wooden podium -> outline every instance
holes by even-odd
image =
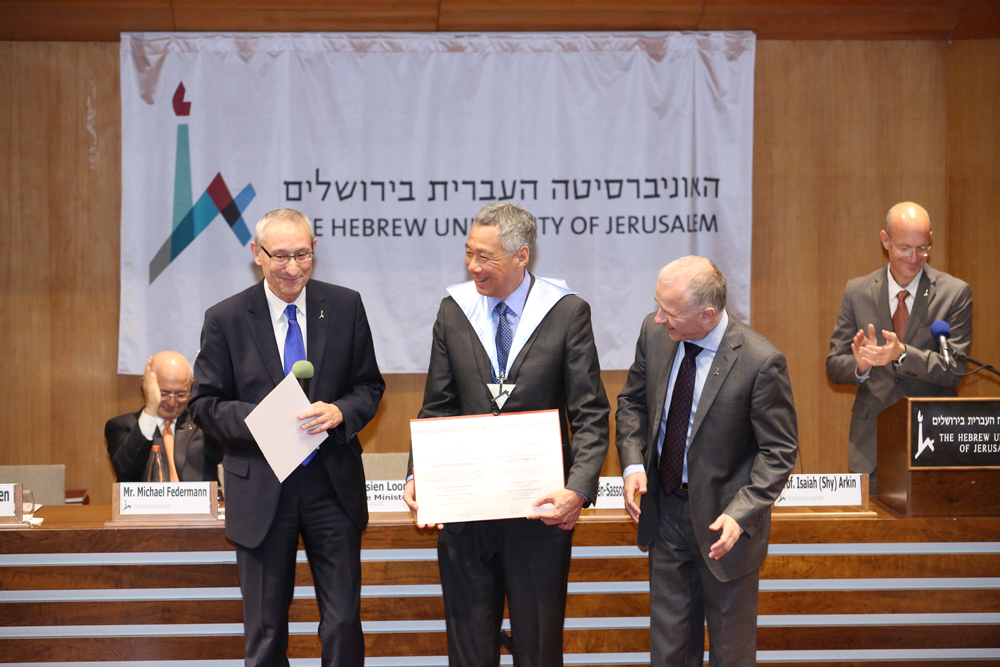
[[[1000,398],[903,398],[878,414],[877,442],[878,500],[907,516],[985,516],[1000,515]]]

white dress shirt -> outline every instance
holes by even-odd
[[[272,292],[269,284],[265,281],[265,292],[271,317],[278,350],[283,368],[284,368],[284,349],[288,326],[288,321],[285,310],[289,304],[281,299]],[[306,285],[293,303],[296,307],[296,317],[302,336],[304,350],[308,350],[307,343],[306,310]]]
[[[716,354],[724,336],[729,320],[728,312],[724,310],[721,320],[710,333],[700,340],[688,341],[703,349],[695,359],[696,376],[687,430],[682,477],[682,482],[687,483],[688,479],[687,453],[700,398]],[[680,365],[685,355],[679,344],[674,356],[657,437],[657,460],[662,449],[670,404]],[[644,472],[644,464],[631,464],[623,472],[623,479],[636,472]],[[647,367],[651,362],[647,357]]]

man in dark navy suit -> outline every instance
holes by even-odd
[[[226,535],[235,542],[243,601],[247,665],[287,665],[288,609],[293,595],[297,545],[301,533],[313,575],[319,607],[323,665],[364,665],[364,641],[360,618],[360,539],[368,519],[361,446],[356,434],[374,417],[385,386],[377,366],[370,329],[359,293],[339,286],[310,280],[315,243],[310,220],[296,210],[280,209],[266,214],[257,224],[251,248],[255,262],[262,268],[265,280],[207,310],[195,371],[196,381],[189,409],[206,433],[225,444]],[[314,458],[308,458],[282,482],[277,480],[245,423],[245,418],[286,376],[295,360],[305,358],[316,367],[309,391],[310,409],[298,415],[304,431],[329,434]]]

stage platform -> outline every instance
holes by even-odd
[[[774,511],[769,556],[762,569],[758,624],[758,663],[772,665],[835,666],[1000,664],[1000,517],[906,519],[875,502],[870,513]],[[0,664],[38,663],[124,665],[242,665],[243,643],[240,594],[233,545],[226,540],[222,524],[185,527],[104,527],[111,516],[111,506],[53,506],[40,509],[41,527],[0,531]],[[586,510],[575,532],[565,637],[566,665],[649,665],[647,556],[635,546],[635,529],[621,510]],[[417,531],[405,514],[374,514],[363,539],[362,604],[368,667],[410,667],[446,665],[446,643],[434,531]],[[291,613],[292,634],[289,653],[293,665],[319,665],[318,613],[305,553],[301,552]]]

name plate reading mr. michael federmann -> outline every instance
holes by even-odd
[[[113,521],[118,522],[131,521],[154,522],[201,521],[217,520],[218,516],[217,482],[177,482],[155,483],[129,482],[131,483],[115,483],[113,497]]]

